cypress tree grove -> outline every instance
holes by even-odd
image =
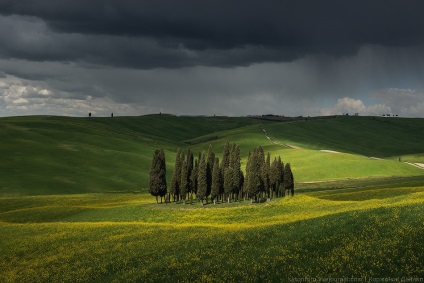
[[[241,164],[240,149],[235,143],[231,145],[227,142],[224,148],[223,159],[221,163],[215,156],[210,145],[207,152],[199,153],[199,159],[194,160],[193,165],[193,154],[190,149],[186,153],[178,150],[176,157],[175,166],[171,186],[171,193],[175,201],[181,200],[185,203],[189,194],[191,204],[193,197],[193,193],[197,194],[197,198],[204,206],[204,200],[208,203],[209,195],[214,204],[221,199],[222,203],[226,197],[228,202],[239,200],[244,193],[244,198],[250,198],[251,202],[261,200],[265,195],[269,198],[284,196],[286,191],[294,196],[294,183],[293,174],[289,163],[284,166],[280,156],[274,159],[272,163],[270,153],[265,154],[261,146],[254,149],[253,153],[249,152],[246,165],[246,174],[244,175],[240,168]],[[155,151],[152,163],[149,192],[153,195],[161,197],[166,194],[166,181],[165,177],[166,173],[165,159],[163,150]],[[161,180],[156,176],[163,176]],[[163,185],[159,188],[159,183]]]
[[[156,149],[153,156],[150,172],[149,179],[149,192],[151,195],[156,197],[156,203],[158,203],[158,196],[160,196],[162,201],[162,197],[167,193],[166,174],[166,167],[164,149]]]
[[[202,203],[203,206],[203,201],[205,198],[207,194],[207,170],[206,159],[205,157],[206,155],[204,151],[203,153],[200,160],[198,170],[198,179],[197,177],[198,182],[197,197]]]
[[[211,199],[216,205],[216,199],[218,198],[220,191],[221,184],[221,180],[220,176],[221,174],[219,164],[219,158],[215,158],[215,160],[213,168],[212,176],[211,195]]]

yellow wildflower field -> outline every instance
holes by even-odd
[[[228,205],[172,204],[154,204],[151,196],[136,194],[96,194],[7,198],[0,198],[0,271],[0,282],[123,282],[127,281],[134,282],[289,282],[299,278],[379,278],[385,276],[396,278],[420,278],[424,276],[424,187],[405,187],[381,189],[375,192],[376,198],[357,200],[365,191],[349,191],[308,193],[251,205],[248,201]],[[401,192],[393,196],[393,189]]]

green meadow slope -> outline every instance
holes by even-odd
[[[423,162],[421,131],[424,119],[395,119],[381,122],[382,118],[352,117],[282,123],[243,118],[209,117],[176,117],[165,114],[140,117],[93,118],[42,117],[0,118],[1,157],[0,177],[0,282],[294,282],[308,278],[315,281],[348,278],[369,282],[382,282],[381,278],[392,278],[399,281],[424,277],[424,170],[399,161]],[[178,148],[204,150],[211,144],[219,157],[226,140],[240,145],[244,165],[248,151],[259,145],[274,156],[281,155],[283,162],[291,162],[296,184],[296,196],[274,199],[268,202],[251,204],[247,201],[202,205],[196,202],[189,204],[154,204],[154,199],[147,192],[148,172],[154,148],[165,148],[169,181],[172,174],[173,161]],[[272,139],[266,138],[264,128]]]
[[[156,147],[163,147],[166,151],[168,180],[170,180],[176,152],[178,148],[191,148],[194,152],[206,150],[210,143],[219,157],[226,141],[239,143],[243,157],[243,169],[247,153],[255,147],[261,145],[274,156],[281,155],[283,162],[291,162],[297,183],[301,185],[306,182],[344,180],[354,178],[371,178],[402,177],[423,175],[423,170],[398,161],[398,157],[402,155],[402,161],[423,162],[423,151],[422,143],[424,124],[424,119],[349,117],[281,123],[245,118],[215,117],[180,117],[168,115],[152,115],[139,117],[90,118],[77,118],[46,116],[0,118],[1,154],[3,161],[0,165],[0,195],[32,195],[122,191],[146,191],[148,182],[148,173],[153,152]],[[320,151],[320,149],[341,151],[342,153],[332,153]],[[384,157],[384,160],[371,159],[367,157]],[[267,138],[263,130],[267,131],[272,140]],[[296,145],[298,149],[290,148],[286,145]]]
[[[408,159],[416,162],[423,161],[422,156],[424,153],[423,141],[424,137],[424,119],[384,117],[362,117],[343,116],[330,119],[323,119],[293,122],[283,123],[276,123],[266,126],[266,130],[270,133],[271,137],[280,143],[287,143],[310,149],[327,149],[375,157],[386,158],[393,158],[398,159],[399,156],[418,155],[418,160]]]

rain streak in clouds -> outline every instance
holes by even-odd
[[[99,115],[138,115],[162,112],[178,114],[233,115],[265,114],[298,115],[324,115],[348,113],[367,115],[396,114],[401,116],[424,117],[424,17],[420,14],[424,9],[424,2],[418,0],[400,1],[393,0],[325,1],[196,1],[192,0],[174,1],[168,0],[146,1],[91,1],[5,0],[0,2],[0,116],[42,114],[85,116],[89,112]]]

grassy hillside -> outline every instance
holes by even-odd
[[[73,282],[114,281],[171,282],[289,282],[290,278],[309,277],[400,277],[423,276],[424,246],[422,240],[424,236],[424,191],[423,187],[377,188],[371,186],[361,190],[322,191],[274,200],[265,204],[252,204],[244,203],[201,206],[197,203],[192,205],[172,204],[154,205],[146,194],[95,194],[0,198],[0,255],[0,282],[43,282],[50,281]]]
[[[278,142],[292,144],[305,148],[312,149],[327,149],[383,158],[392,157],[397,159],[400,156],[420,153],[422,155],[424,151],[423,143],[424,135],[424,119],[391,118],[377,117],[350,117],[342,116],[332,119],[314,120],[272,124],[265,127],[269,134]]]
[[[284,161],[292,163],[297,183],[357,178],[422,175],[424,171],[398,161],[397,156],[404,154],[403,161],[418,162],[422,161],[422,137],[423,119],[391,119],[359,117],[341,117],[334,119],[278,123],[247,118],[212,117],[180,117],[168,115],[150,115],[152,116],[103,118],[37,117],[0,118],[0,137],[2,144],[0,151],[3,161],[0,165],[0,195],[56,194],[116,191],[146,191],[148,182],[148,173],[154,148],[161,147],[165,149],[168,168],[168,182],[171,178],[174,159],[178,148],[191,148],[194,152],[206,150],[210,143],[219,157],[227,140],[239,144],[244,158],[242,168],[248,152],[257,146],[261,145],[274,156],[281,155]],[[352,154],[334,154],[320,151],[316,149],[329,149],[347,152]],[[387,156],[389,160],[373,160],[363,156]],[[302,149],[290,149],[284,144],[299,145]],[[274,139],[274,143],[267,138],[262,128]]]
[[[207,117],[178,117],[165,115],[138,117],[92,118],[42,117],[0,118],[1,157],[0,177],[0,282],[292,282],[296,278],[377,278],[386,277],[399,278],[424,277],[424,229],[424,170],[399,161],[423,162],[422,133],[423,119],[390,119],[359,117],[341,117],[333,119],[278,123],[247,118]],[[240,202],[212,205],[154,204],[154,198],[147,193],[148,172],[154,148],[165,148],[169,182],[177,149],[191,147],[195,152],[206,149],[210,143],[219,157],[226,141],[238,143],[241,149],[243,169],[248,151],[259,145],[274,156],[281,155],[283,162],[291,162],[296,184],[296,195],[261,203]],[[266,138],[263,128],[272,139]],[[336,153],[322,150],[341,151]]]
[[[115,191],[136,191],[145,190],[148,183],[148,172],[154,148],[164,147],[167,155],[168,175],[170,180],[176,149],[189,146],[184,141],[220,130],[236,129],[244,126],[259,123],[255,120],[242,118],[196,117],[178,117],[166,115],[155,115],[157,116],[101,118],[33,117],[0,118],[0,137],[2,144],[0,151],[3,161],[0,165],[0,194],[43,194]]]

